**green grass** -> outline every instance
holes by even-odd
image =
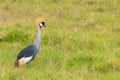
[[[119,73],[120,75],[120,18],[120,0],[63,0],[41,0],[43,1],[37,0],[0,0],[0,80],[119,80],[120,78]],[[25,66],[20,68],[14,68],[14,62],[18,53],[22,49],[26,46],[33,43],[36,38],[37,32],[37,26],[35,22],[37,17],[44,17],[47,27],[43,29],[42,34],[41,45],[41,49],[36,57],[34,61],[31,62],[29,66]]]

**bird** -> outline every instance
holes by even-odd
[[[37,26],[38,30],[38,31],[36,39],[33,44],[30,45],[24,48],[19,52],[15,61],[14,66],[17,67],[24,66],[24,65],[29,63],[33,60],[35,59],[36,55],[38,52],[40,47],[41,33],[43,27],[46,27],[45,22],[44,23],[43,19],[40,19],[38,22],[38,28]]]

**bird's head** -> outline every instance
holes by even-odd
[[[45,26],[45,22],[40,22],[38,25],[40,29],[41,31],[43,27],[47,27]]]
[[[43,27],[46,27],[45,23],[43,18],[38,18],[37,22],[40,29],[41,31]]]

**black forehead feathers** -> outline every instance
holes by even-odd
[[[44,25],[46,24],[44,22],[40,22]]]

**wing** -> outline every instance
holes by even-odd
[[[21,59],[23,57],[29,57],[34,56],[31,58],[34,58],[37,52],[37,50],[36,46],[32,45],[30,45],[28,46],[21,51],[19,53],[17,57],[17,60]]]

